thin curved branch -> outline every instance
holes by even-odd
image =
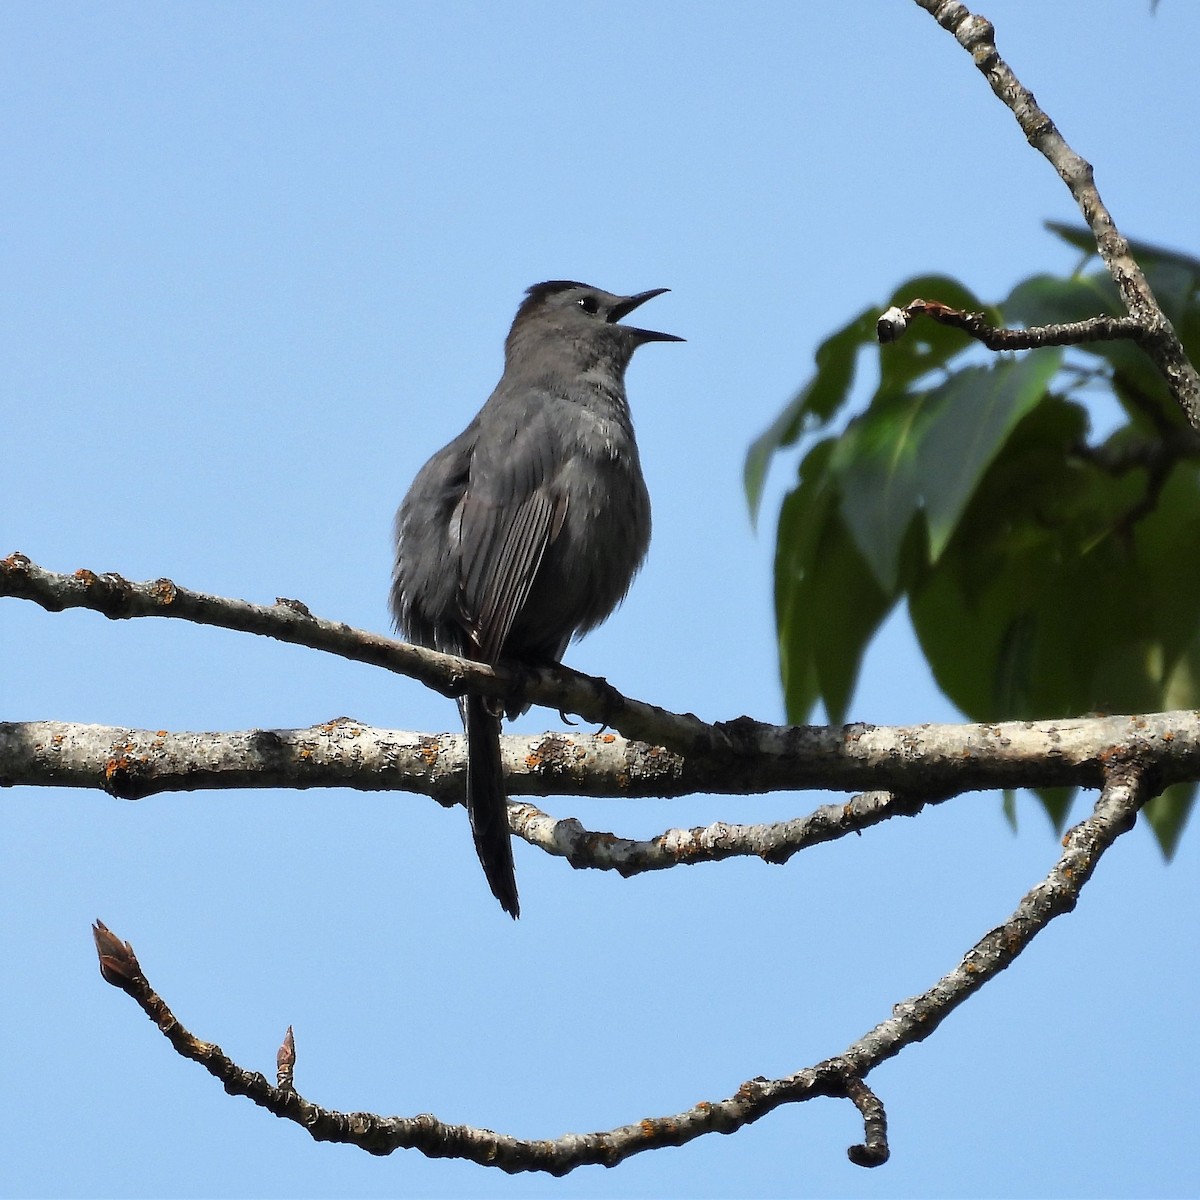
[[[237,1065],[216,1045],[199,1039],[185,1029],[148,982],[129,944],[121,942],[101,921],[93,927],[103,979],[127,993],[159,1027],[178,1054],[202,1065],[233,1095],[243,1095],[275,1115],[298,1123],[317,1141],[345,1142],[380,1156],[401,1149],[416,1149],[430,1157],[457,1157],[513,1173],[536,1170],[560,1176],[584,1164],[614,1165],[639,1152],[684,1144],[711,1132],[732,1133],[780,1106],[821,1096],[850,1098],[864,1118],[865,1141],[847,1150],[852,1161],[863,1166],[877,1165],[888,1158],[885,1108],[864,1081],[876,1066],[932,1034],[950,1012],[1011,963],[1050,921],[1075,907],[1081,890],[1110,844],[1134,824],[1138,810],[1150,793],[1145,776],[1124,760],[1112,760],[1093,815],[1067,833],[1062,854],[1048,876],[1023,897],[1012,917],[981,939],[954,969],[921,994],[896,1006],[891,1015],[839,1055],[780,1079],[748,1079],[731,1096],[716,1102],[702,1101],[679,1114],[643,1120],[607,1131],[564,1135],[556,1139],[523,1139],[472,1126],[446,1124],[429,1114],[405,1117],[328,1110],[307,1100],[294,1090],[295,1047],[290,1028],[277,1056],[278,1085]]]
[[[1133,255],[1126,239],[1120,234],[1096,187],[1092,166],[1069,146],[1055,125],[1001,57],[996,46],[994,26],[987,19],[972,14],[960,0],[914,0],[955,37],[987,79],[994,93],[1012,112],[1030,144],[1047,158],[1069,189],[1094,235],[1098,251],[1117,287],[1130,316],[1138,328],[1134,338],[1155,362],[1192,427],[1200,432],[1200,377],[1189,359],[1175,329],[1162,310]]]
[[[755,856],[770,864],[783,864],[803,849],[862,831],[895,816],[914,816],[928,804],[951,799],[951,795],[929,800],[916,800],[879,791],[858,794],[841,804],[825,804],[806,816],[778,822],[753,824],[715,823],[704,827],[672,828],[648,840],[634,840],[584,828],[576,818],[554,818],[529,803],[509,804],[509,818],[514,833],[551,855],[564,858],[575,869],[614,870],[624,878],[681,865],[723,861],[733,857]]]

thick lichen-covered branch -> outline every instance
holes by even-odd
[[[502,753],[510,795],[639,798],[714,794],[747,795],[807,789],[889,791],[927,799],[969,790],[1064,785],[1097,786],[1113,753],[1132,755],[1154,772],[1160,786],[1200,778],[1200,714],[1195,709],[1151,714],[969,724],[806,726],[758,726],[748,747],[688,757],[609,734],[549,733],[502,738]],[[176,733],[64,722],[0,722],[0,784],[96,788],[129,800],[164,792],[261,787],[341,787],[418,792],[448,804],[460,800],[467,766],[462,735],[383,730],[340,718],[310,728]]]

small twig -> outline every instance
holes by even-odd
[[[262,1074],[239,1067],[217,1045],[200,1040],[186,1030],[148,982],[131,948],[97,920],[93,930],[103,978],[130,996],[156,1024],[178,1054],[202,1065],[233,1095],[243,1095],[275,1115],[298,1123],[316,1140],[350,1143],[378,1156],[411,1147],[431,1157],[457,1157],[510,1172],[541,1171],[559,1176],[587,1163],[614,1166],[632,1155],[667,1146],[680,1146],[710,1132],[732,1133],[783,1105],[817,1097],[849,1097],[863,1115],[865,1140],[847,1151],[857,1165],[878,1165],[888,1155],[884,1106],[864,1083],[869,1072],[904,1048],[931,1035],[950,1012],[1012,962],[1052,919],[1074,908],[1080,892],[1108,847],[1131,826],[1149,793],[1144,775],[1125,760],[1109,759],[1105,785],[1091,817],[1066,833],[1063,852],[1048,877],[1026,894],[1009,920],[979,941],[957,967],[921,995],[897,1005],[892,1015],[839,1055],[780,1079],[751,1078],[732,1095],[717,1102],[702,1101],[679,1114],[644,1120],[607,1131],[564,1135],[556,1139],[522,1139],[481,1128],[443,1123],[434,1116],[394,1117],[327,1110],[307,1101],[291,1087],[295,1044],[280,1051],[280,1077],[286,1066],[288,1086],[272,1085]]]
[[[940,324],[960,330],[995,351],[1023,350],[1049,346],[1070,345],[1094,341],[1128,339],[1140,340],[1144,331],[1141,323],[1129,317],[1098,316],[1085,320],[1024,329],[995,327],[982,312],[964,312],[937,301],[917,298],[902,308],[892,307],[883,313],[877,323],[877,338],[883,344],[895,342],[906,330],[913,317],[925,316]]]
[[[863,1143],[849,1147],[847,1153],[851,1162],[861,1167],[872,1168],[885,1164],[890,1156],[887,1138],[887,1119],[883,1103],[862,1080],[853,1076],[848,1076],[845,1082],[847,1098],[855,1104],[864,1120],[865,1134]]]
[[[293,1028],[289,1025],[282,1043],[277,1053],[277,1089],[283,1092],[294,1092],[294,1071],[296,1060],[296,1053]]]

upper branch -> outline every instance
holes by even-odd
[[[1161,370],[1172,393],[1194,429],[1200,430],[1200,377],[1189,360],[1176,331],[1163,312],[1123,236],[1119,232],[1096,187],[1092,166],[1070,147],[1053,122],[1000,56],[994,40],[994,27],[987,19],[972,14],[960,0],[915,0],[967,49],[999,99],[1011,110],[1029,142],[1046,157],[1069,188],[1092,232],[1100,255],[1119,290],[1131,318],[1137,323],[1137,332],[1132,334]]]
[[[114,620],[147,617],[169,617],[260,635],[326,652],[409,676],[451,699],[468,692],[510,700],[515,696],[559,711],[576,713],[590,723],[619,729],[624,735],[686,753],[729,746],[730,736],[690,714],[677,714],[623,696],[602,679],[586,676],[562,667],[541,669],[492,667],[314,617],[303,602],[279,597],[271,607],[192,591],[164,578],[137,584],[111,572],[98,575],[84,568],[68,575],[47,571],[16,551],[0,562],[0,595],[30,600],[51,612],[78,607],[97,611]]]

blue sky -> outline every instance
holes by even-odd
[[[526,285],[563,276],[626,292],[669,285],[646,322],[689,341],[641,350],[628,380],[656,522],[650,560],[621,612],[567,656],[632,695],[708,718],[782,718],[771,615],[772,514],[792,467],[776,468],[759,533],[751,532],[739,484],[744,449],[807,374],[815,344],[848,316],[917,272],[947,271],[991,299],[1031,272],[1069,269],[1075,257],[1040,225],[1076,217],[1068,194],[951,38],[907,0],[854,4],[7,4],[0,18],[3,490],[0,543],[56,570],[112,570],[262,602],[298,596],[320,615],[385,631],[392,512],[425,457],[459,431],[496,381],[506,326]],[[1057,922],[1007,973],[870,1080],[889,1107],[893,1160],[873,1173],[845,1161],[862,1130],[850,1105],[825,1101],[778,1111],[748,1130],[556,1180],[314,1144],[179,1059],[128,1000],[99,981],[87,926],[97,915],[134,944],[151,979],[194,1032],[268,1073],[285,1026],[296,1027],[299,1090],[328,1107],[419,1113],[541,1137],[670,1113],[834,1054],[948,969],[1052,865],[1058,843],[1030,800],[1012,837],[992,796],[974,796],[794,859],[785,869],[741,861],[621,881],[516,847],[524,917],[514,926],[487,895],[462,813],[398,793],[177,794],[129,804],[96,793],[17,789],[2,796],[0,1073],[6,1110],[0,1193],[15,1196],[1137,1196],[1194,1194],[1200,1173],[1193,1127],[1197,836],[1166,867],[1144,829],[1118,842],[1071,916]],[[0,603],[0,711],[6,719],[48,718],[178,730],[305,726],[343,713],[383,727],[453,728],[454,706],[403,679],[273,643],[179,623],[126,622]],[[1124,232],[1195,253],[1200,247],[1194,70],[1200,10],[1189,3],[990,0],[1001,50],[1095,173]],[[805,813],[823,796],[653,802],[548,800],[549,810],[633,837],[717,820],[766,820]],[[885,724],[955,719],[929,682],[901,613],[870,654],[851,717]],[[533,711],[519,728],[558,727],[558,714]]]

